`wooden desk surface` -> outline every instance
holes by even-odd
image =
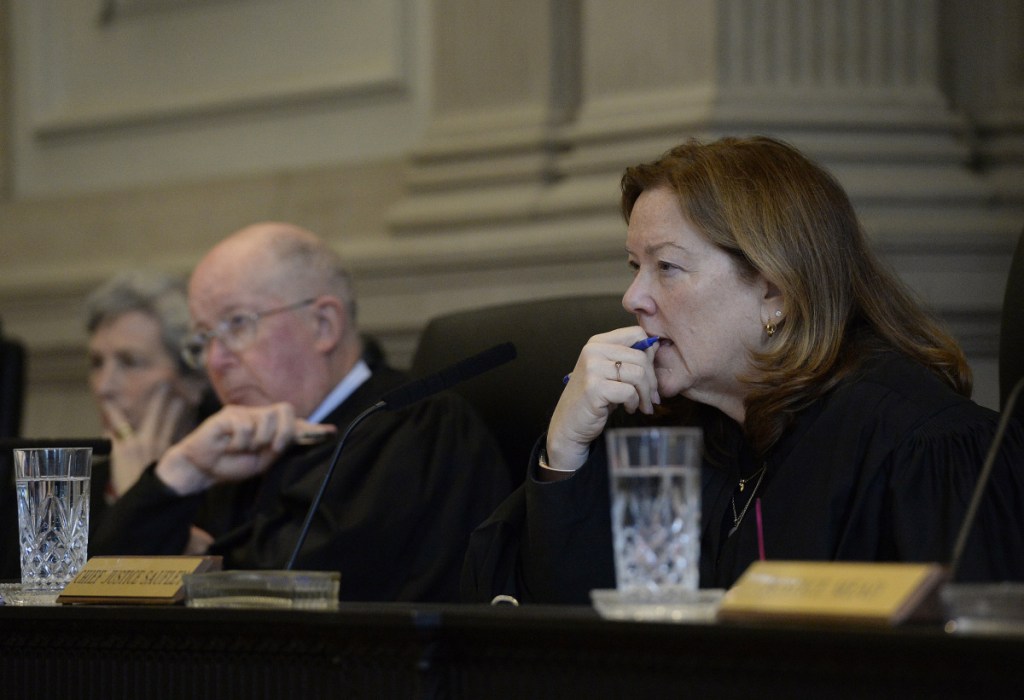
[[[1016,697],[1024,693],[1024,638],[949,635],[936,626],[877,630],[828,627],[614,622],[601,619],[590,608],[450,606],[390,604],[343,604],[337,612],[194,609],[181,607],[0,607],[0,691],[6,697],[99,698],[307,698],[330,697],[445,698],[600,698],[607,697],[792,698]]]

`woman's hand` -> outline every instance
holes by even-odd
[[[111,426],[109,436],[112,441],[110,479],[107,489],[108,499],[115,500],[133,485],[148,465],[157,461],[182,431],[183,423],[188,420],[189,408],[185,399],[172,391],[168,384],[161,384],[151,395],[146,404],[140,424],[134,428],[124,413],[111,401],[104,402],[101,408],[105,416],[105,424]]]
[[[584,347],[556,407],[548,430],[546,447],[549,467],[561,471],[576,470],[587,460],[590,444],[603,432],[609,416],[617,405],[623,405],[628,412],[653,413],[654,405],[660,403],[653,363],[657,343],[644,350],[632,349],[631,345],[648,337],[641,327],[635,326],[593,336]]]

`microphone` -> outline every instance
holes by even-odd
[[[506,342],[472,356],[434,374],[408,383],[385,393],[380,400],[385,410],[398,410],[469,379],[484,373],[514,359],[517,353],[514,343]]]
[[[285,569],[292,570],[298,555],[305,541],[312,523],[340,457],[342,449],[353,429],[369,416],[382,410],[392,411],[401,409],[513,360],[517,354],[514,344],[507,341],[456,363],[432,375],[409,382],[387,392],[374,404],[364,410],[351,421],[337,443],[318,491],[308,510],[296,543]]]
[[[954,546],[948,570],[948,580],[953,581],[958,568],[961,562],[967,539],[972,528],[992,471],[1008,425],[1013,415],[1015,405],[1024,385],[1024,376],[1017,381],[1005,403],[995,435],[987,453],[966,513]]]

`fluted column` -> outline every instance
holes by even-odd
[[[834,3],[815,0],[780,0],[752,3],[747,0],[727,0],[720,4],[723,50],[717,55],[723,91],[735,102],[750,104],[753,97],[773,107],[770,116],[759,110],[760,118],[817,119],[862,123],[865,119],[876,121],[908,116],[919,120],[925,113],[942,120],[949,115],[938,85],[937,8],[935,1],[903,0]]]
[[[632,140],[641,150],[697,132],[765,132],[794,136],[823,156],[870,149],[889,159],[898,154],[958,162],[966,151],[952,141],[961,123],[950,109],[939,80],[938,0],[873,0],[869,2],[844,2],[840,0],[693,0],[686,2],[651,0],[641,3],[647,11],[631,16],[630,31],[622,31],[621,5],[611,0],[588,0],[585,5],[583,79],[580,115],[568,130],[574,145],[592,147],[615,141],[613,152],[621,151],[625,140]],[[596,161],[600,155],[573,152],[564,167]]]

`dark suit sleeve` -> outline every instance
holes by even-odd
[[[521,601],[556,604],[588,604],[590,589],[615,587],[607,471],[601,440],[594,443],[594,453],[585,465],[571,477],[562,481],[543,483],[536,479],[537,451],[544,441],[539,441],[531,458],[531,469],[523,486],[486,522],[473,535],[463,572],[462,589],[464,600],[486,602],[499,593],[512,595]]]
[[[943,431],[922,431],[900,445],[893,455],[886,502],[889,507],[887,521],[891,523],[890,536],[882,538],[887,556],[895,560],[947,562],[966,515],[967,507],[979,482],[980,470],[993,439],[994,421],[961,419],[960,424],[947,426]],[[977,515],[966,542],[956,579],[963,582],[1024,580],[1024,462],[1024,432],[1014,419],[1009,425],[1001,447],[994,459],[990,480],[983,491]]]
[[[106,508],[102,519],[91,536],[88,549],[90,555],[182,555],[188,541],[190,525],[202,499],[201,495],[184,497],[176,494],[156,476],[152,464],[133,486],[117,502]]]

